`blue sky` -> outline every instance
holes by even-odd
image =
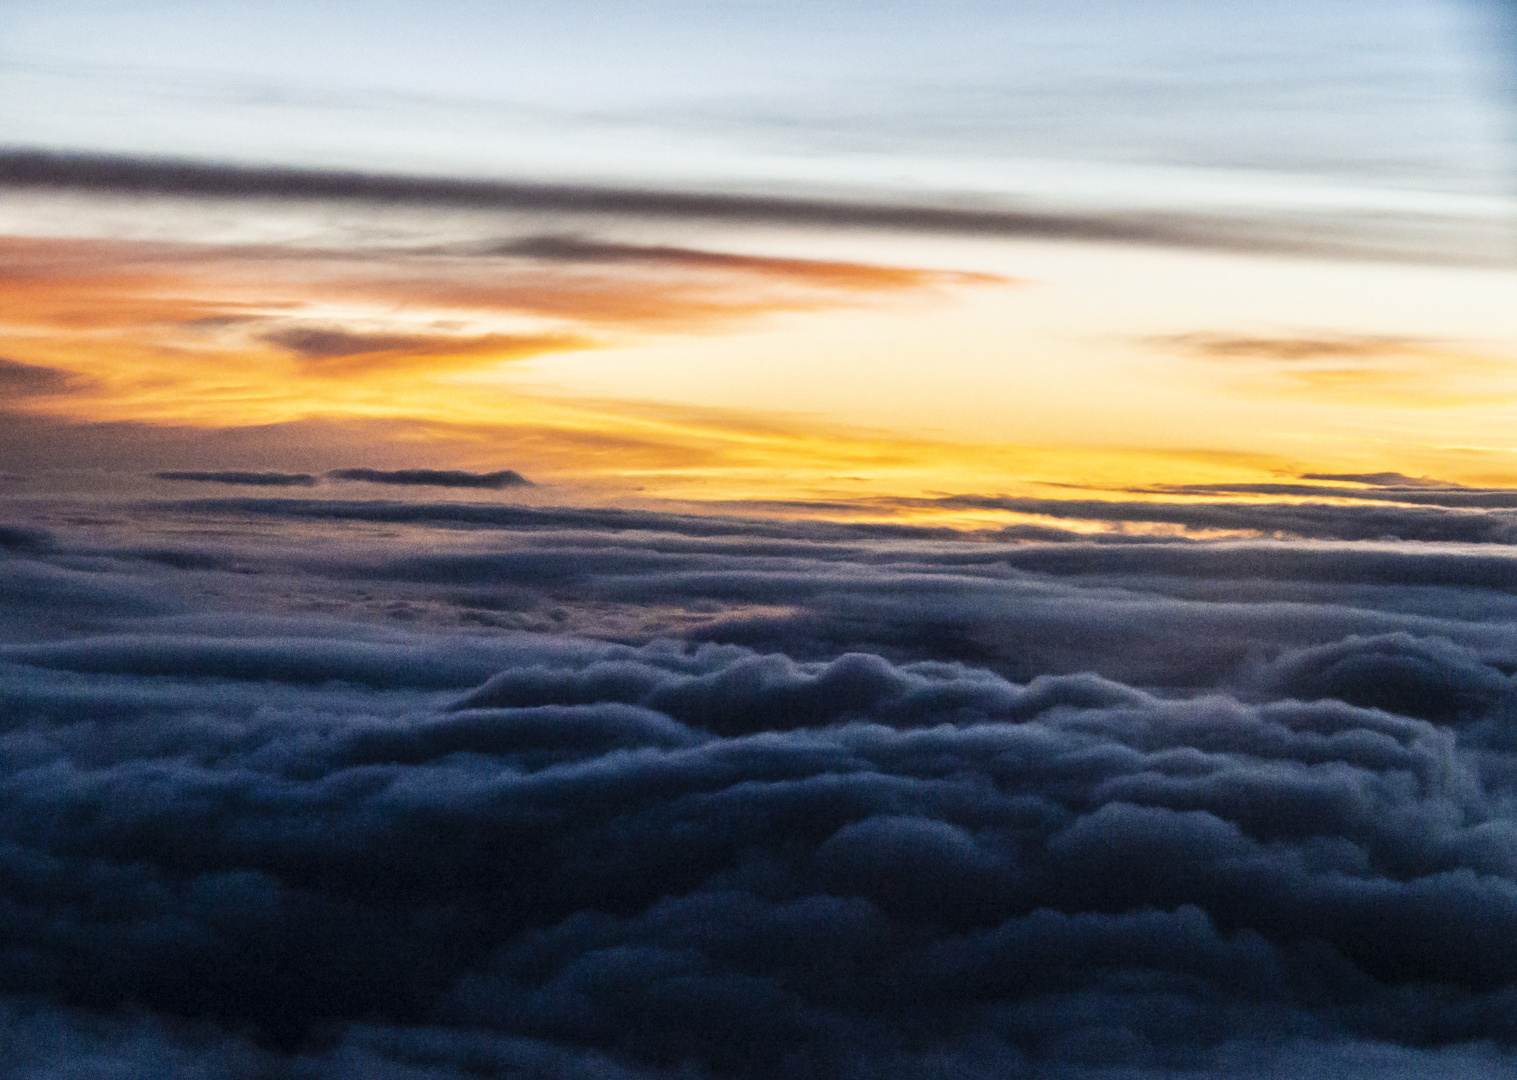
[[[1139,4],[1092,0],[1069,4],[954,2],[808,5],[794,2],[489,4],[476,2],[204,5],[191,3],[9,0],[0,7],[0,142],[11,145],[436,173],[754,187],[840,185],[1062,199],[1341,205],[1378,191],[1496,196],[1510,190],[1498,89],[1506,62],[1489,8],[1431,0],[1284,2],[1265,5],[1169,0]]]

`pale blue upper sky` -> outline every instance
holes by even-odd
[[[463,0],[213,4],[173,0],[0,0],[0,145],[500,177],[760,188],[873,188],[1110,206],[1238,207],[1470,215],[1500,214],[1511,193],[1509,124],[1496,89],[1514,56],[1498,45],[1493,8],[1451,0],[1143,0],[1077,0],[1060,4],[978,0],[892,0],[822,4],[788,0],[562,0],[522,4]]]

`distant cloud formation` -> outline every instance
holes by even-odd
[[[0,392],[9,397],[18,398],[65,393],[75,381],[68,371],[0,358]]]
[[[482,254],[527,256],[548,261],[579,263],[633,263],[680,268],[733,271],[800,280],[811,280],[817,284],[863,288],[886,288],[907,285],[929,285],[935,282],[1005,284],[1008,280],[996,274],[935,271],[824,260],[745,255],[664,245],[640,245],[604,242],[570,235],[548,234],[475,249]]]
[[[176,481],[202,482],[237,485],[281,487],[296,486],[310,487],[317,483],[317,477],[304,473],[292,473],[231,471],[163,471],[155,474],[158,479]]]
[[[1243,336],[1201,332],[1155,337],[1154,344],[1176,348],[1214,359],[1258,360],[1283,362],[1347,360],[1382,357],[1386,355],[1428,349],[1430,343],[1404,337],[1382,335],[1282,336]]]
[[[452,334],[385,334],[357,333],[330,326],[284,325],[258,335],[258,340],[296,354],[307,374],[341,377],[438,363],[440,358],[482,357],[495,362],[590,345],[587,339],[565,334],[516,335],[494,334],[463,336]]]
[[[128,519],[17,520],[0,531],[0,986],[0,1027],[10,1060],[36,1069],[99,1059],[193,1076],[841,1077],[897,1076],[1240,1077],[1353,1074],[1355,1062],[1394,1077],[1507,1075],[1517,1046],[1517,734],[1517,557],[1506,550],[1100,538],[1048,530],[1038,542],[906,525],[773,520],[618,509],[246,498],[137,505]],[[404,537],[311,528],[345,521],[406,524]]]
[[[1464,506],[1517,507],[1517,493],[1504,490],[1475,497],[1459,494],[1423,494],[1421,488],[1415,497],[1396,497],[1397,502],[1429,502],[1435,506],[1348,506],[1325,503],[1169,502],[968,495],[945,496],[934,500],[896,500],[902,506],[924,505],[992,510],[1095,522],[1172,524],[1190,530],[1221,530],[1326,540],[1366,540],[1387,539],[1506,544],[1517,542],[1517,516],[1498,512],[1480,512]],[[1173,494],[1201,494],[1223,488],[1232,493],[1340,495],[1336,490],[1310,490],[1294,486],[1282,492],[1274,485],[1219,485],[1158,489]],[[1345,497],[1365,497],[1349,492]]]
[[[1207,332],[1196,332],[1147,338],[1149,344],[1165,351],[1217,362],[1222,369],[1236,368],[1230,377],[1254,392],[1306,396],[1326,402],[1406,408],[1440,408],[1472,405],[1517,396],[1511,380],[1515,360],[1474,344],[1406,336],[1363,334],[1288,334],[1257,336]]]
[[[1495,509],[1517,509],[1517,488],[1479,488],[1431,479],[1406,477],[1396,473],[1358,474],[1328,474],[1310,473],[1301,475],[1300,480],[1319,481],[1340,481],[1358,486],[1318,483],[1226,483],[1153,486],[1129,489],[1132,493],[1157,494],[1177,496],[1256,495],[1294,496],[1309,499],[1338,499],[1434,506]]]
[[[1337,228],[1323,214],[1277,215],[1263,227],[1258,221],[1221,213],[1131,210],[1087,213],[955,205],[948,199],[917,203],[859,199],[724,193],[654,188],[556,184],[254,166],[19,149],[0,150],[0,186],[112,192],[128,194],[299,199],[361,199],[385,203],[490,208],[650,219],[698,220],[811,227],[838,227],[1157,245],[1217,250],[1308,254],[1327,257],[1415,259],[1506,265],[1510,254],[1497,245],[1466,243],[1459,250],[1420,245],[1411,237],[1379,236],[1371,231]]]
[[[1412,487],[1431,487],[1458,488],[1462,486],[1454,483],[1423,477],[1413,477],[1395,472],[1379,472],[1375,473],[1303,473],[1301,480],[1337,481],[1393,488]]]
[[[0,549],[27,552],[41,552],[51,546],[52,536],[44,530],[30,527],[0,524]]]
[[[459,470],[378,470],[370,468],[351,468],[330,471],[324,475],[325,479],[405,486],[421,486],[499,490],[515,487],[533,486],[532,481],[512,469],[485,473],[475,473]],[[251,472],[242,471],[162,471],[153,475],[162,480],[270,487],[313,487],[323,478],[307,473]]]
[[[337,469],[327,474],[331,479],[406,486],[425,486],[498,490],[513,487],[532,486],[532,482],[514,470],[503,470],[487,473],[474,473],[457,470],[435,470],[421,469],[384,471],[366,468]]]

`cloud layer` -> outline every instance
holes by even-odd
[[[1249,484],[1245,485],[1200,485],[1152,490],[1168,495],[1245,494],[1310,496],[1378,502],[1422,503],[1432,505],[1342,505],[1326,502],[1253,503],[1238,501],[1190,502],[1046,498],[988,495],[956,495],[932,499],[896,500],[894,505],[951,509],[999,510],[1020,514],[1105,523],[1163,523],[1194,531],[1225,531],[1326,540],[1401,540],[1510,544],[1517,538],[1517,517],[1499,510],[1517,508],[1517,492],[1507,489],[1476,491],[1467,489],[1441,490],[1339,489],[1294,485]]]
[[[404,486],[429,486],[459,488],[502,489],[513,487],[530,486],[532,482],[513,470],[503,470],[487,473],[473,473],[457,470],[399,470],[389,471],[364,468],[335,470],[327,475],[335,479]]]
[[[122,1074],[374,1076],[1125,1076],[1505,1075],[1517,1043],[1516,630],[1511,557],[1456,549],[1187,542],[1013,542],[925,528],[535,507],[204,500],[6,527],[0,663],[0,1026],[23,1069],[109,1059]]]
[[[155,474],[158,479],[174,481],[204,482],[234,485],[278,487],[293,486],[314,486],[317,481],[315,476],[304,473],[253,472],[233,471],[166,471]]]
[[[499,490],[514,487],[531,486],[532,482],[514,470],[502,470],[486,473],[476,473],[460,470],[411,469],[407,470],[380,470],[369,468],[351,468],[331,471],[324,475],[327,479],[365,482],[384,485],[482,489]],[[154,474],[157,479],[248,486],[283,487],[307,487],[317,485],[318,477],[307,473],[253,472],[240,471],[165,471]]]
[[[721,193],[665,189],[520,182],[261,167],[12,149],[0,153],[0,184],[23,189],[104,191],[139,195],[300,199],[357,199],[384,203],[512,209],[544,213],[768,224],[804,227],[840,227],[1162,245],[1226,250],[1306,253],[1343,257],[1429,257],[1430,253],[1403,237],[1378,236],[1314,214],[1262,223],[1235,215],[1145,211],[1086,213],[954,205],[952,199],[913,202]],[[1466,244],[1462,252],[1436,251],[1433,260],[1506,263],[1505,253]]]

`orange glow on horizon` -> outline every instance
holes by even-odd
[[[1369,300],[1340,297],[1349,329],[1335,333],[1242,332],[1173,330],[1204,317],[1215,327],[1238,317],[1206,293],[1218,271],[1255,281],[1260,312],[1312,311],[1316,300],[1283,261],[1062,245],[1021,245],[1013,253],[1040,272],[1022,276],[985,246],[920,244],[921,267],[868,258],[868,245],[835,243],[823,259],[545,236],[484,246],[319,247],[0,237],[0,356],[12,371],[7,409],[51,424],[144,424],[148,430],[318,430],[318,457],[345,460],[357,444],[390,460],[524,471],[534,476],[696,501],[850,501],[853,514],[977,527],[1009,520],[1003,512],[868,502],[960,492],[1048,494],[1062,485],[1137,499],[1174,497],[1133,491],[1148,485],[1258,481],[1317,471],[1395,470],[1453,480],[1517,476],[1517,456],[1457,447],[1501,445],[1501,401],[1517,401],[1517,326],[1468,345],[1447,334],[1363,330]],[[1463,283],[1405,271],[1382,275],[1406,295]],[[1301,273],[1335,280],[1333,268],[1300,263]],[[960,254],[970,270],[937,269]]]

